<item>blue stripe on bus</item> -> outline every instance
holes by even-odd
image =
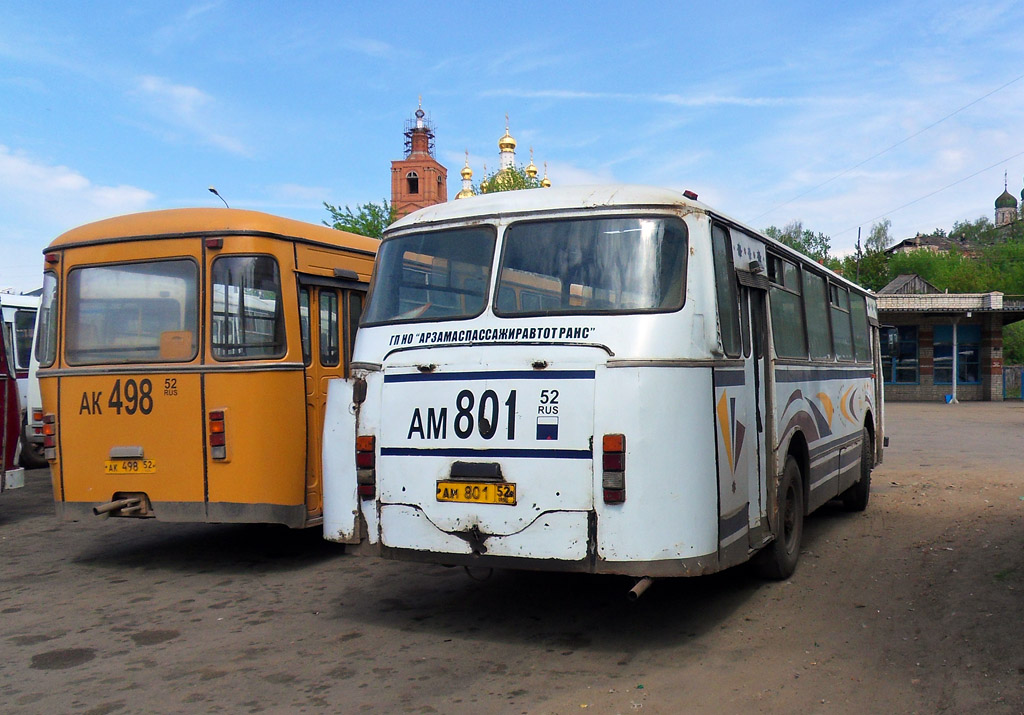
[[[870,378],[872,374],[872,369],[842,369],[820,368],[807,368],[793,369],[777,368],[775,374],[776,382],[797,382],[844,379]]]
[[[540,458],[563,459],[592,459],[593,455],[590,450],[560,449],[528,449],[506,448],[484,449],[480,450],[463,448],[425,448],[381,447],[381,456],[426,456],[480,458]]]
[[[716,387],[740,386],[745,385],[745,371],[743,367],[736,369],[714,369],[714,382]]]
[[[507,371],[434,373],[385,374],[383,382],[452,381],[479,380],[548,380],[595,379],[595,370],[505,370]]]
[[[719,542],[727,540],[731,536],[748,527],[748,513],[749,501],[741,509],[731,516],[727,517],[720,516],[719,521]]]

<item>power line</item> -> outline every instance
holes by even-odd
[[[1019,157],[1024,156],[1024,150],[1001,160],[970,175],[957,180],[941,188],[935,190],[929,193],[914,199],[900,206],[885,212],[861,224],[873,222],[937,194],[945,190],[964,182],[996,167],[1006,162]],[[832,235],[837,236],[841,235],[859,226],[853,226]]]
[[[888,152],[896,148],[947,120],[961,112],[1024,78],[1023,74],[1013,79],[953,111],[940,119],[856,164],[838,173],[817,185],[753,218],[751,223],[779,209],[792,203]]]

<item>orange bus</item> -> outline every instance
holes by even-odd
[[[50,466],[57,517],[71,521],[99,517],[146,517],[179,522],[281,523],[297,529],[322,523],[321,448],[323,416],[328,380],[347,375],[352,345],[378,244],[375,239],[257,212],[232,209],[176,209],[123,216],[88,224],[57,237],[44,252],[44,281],[37,350],[44,417],[44,450]]]

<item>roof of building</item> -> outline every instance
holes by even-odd
[[[942,292],[937,288],[916,274],[901,274],[888,283],[888,284],[878,291],[878,295],[889,294],[936,294]]]
[[[948,251],[954,246],[955,242],[949,238],[944,236],[916,234],[916,236],[905,239],[885,250],[886,254],[932,247],[939,250]]]

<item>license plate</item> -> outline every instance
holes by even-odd
[[[448,481],[437,481],[436,499],[440,502],[476,503],[486,504],[516,505],[516,485],[512,483]]]
[[[144,459],[129,459],[125,460],[109,460],[104,462],[104,469],[106,474],[151,474],[156,473],[156,465],[154,460]]]

